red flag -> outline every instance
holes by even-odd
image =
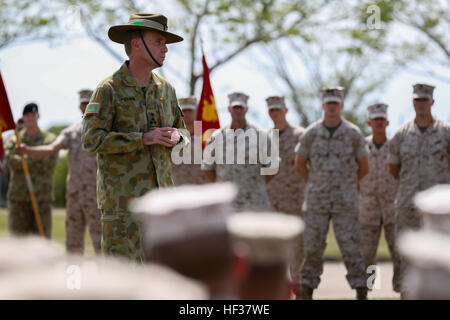
[[[206,62],[205,56],[203,54],[202,58],[203,72],[203,84],[201,96],[198,107],[197,112],[196,121],[202,121],[202,144],[204,149],[205,143],[216,129],[220,128],[220,124],[214,96],[210,82],[209,69]]]
[[[5,131],[17,128],[16,127],[12,114],[9,102],[6,91],[1,74],[0,72],[0,159],[2,158],[4,153],[2,137],[1,134]]]

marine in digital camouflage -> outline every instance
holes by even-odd
[[[260,162],[256,164],[249,164],[250,146],[249,139],[245,139],[245,164],[237,164],[237,155],[238,145],[236,135],[234,138],[234,160],[233,164],[227,164],[225,159],[227,142],[226,135],[226,130],[230,130],[232,126],[228,125],[226,127],[216,130],[207,142],[207,145],[214,143],[216,137],[221,135],[223,140],[223,155],[222,164],[218,164],[218,160],[214,153],[212,156],[215,162],[211,164],[207,163],[213,160],[208,158],[209,156],[204,152],[203,162],[201,168],[204,171],[210,171],[214,170],[216,173],[216,182],[223,182],[227,181],[235,183],[238,187],[238,194],[234,200],[232,206],[235,211],[268,211],[272,209],[267,195],[266,184],[266,176],[260,173],[261,168],[270,166],[270,164],[265,165]],[[243,134],[248,130],[254,130],[263,134],[265,132],[256,126],[248,122],[243,130],[237,131]],[[269,139],[270,139],[266,133],[265,136]]]
[[[66,200],[66,248],[69,253],[84,254],[84,243],[86,228],[86,224],[88,227],[96,254],[101,252],[101,236],[102,232],[101,221],[101,213],[97,206],[96,188],[97,166],[97,160],[95,154],[85,152],[82,148],[81,141],[81,133],[82,126],[81,122],[64,129],[56,139],[69,150],[68,157],[69,172],[67,177]]]
[[[305,180],[295,171],[294,165],[295,157],[295,148],[299,140],[305,129],[300,127],[289,124],[284,130],[280,131],[279,140],[279,155],[281,159],[280,168],[278,173],[267,185],[267,191],[270,202],[275,211],[295,215],[303,218],[302,206],[304,199]],[[290,264],[290,272],[293,281],[299,282],[300,277],[300,271],[304,255],[303,235],[299,233],[297,241],[294,242],[295,250],[295,256],[293,260]]]
[[[401,232],[405,228],[419,228],[422,224],[422,216],[414,209],[413,200],[413,196],[418,192],[429,188],[437,184],[446,184],[450,183],[450,126],[448,122],[434,119],[423,134],[413,120],[407,123],[398,130],[390,142],[389,149],[388,163],[400,165],[399,180],[399,185],[395,203],[397,210],[397,226]]]
[[[341,123],[331,138],[321,119],[309,126],[301,137],[296,149],[297,154],[309,160],[309,175],[305,195],[305,230],[304,234],[305,248],[305,260],[302,270],[302,285],[317,289],[323,269],[323,257],[329,225],[331,219],[338,244],[348,273],[346,277],[351,287],[356,288],[366,287],[366,277],[363,260],[360,249],[361,232],[358,217],[359,213],[358,202],[358,160],[368,155],[368,150],[364,138],[357,127],[343,118]]]
[[[394,202],[397,191],[398,183],[396,179],[390,174],[387,162],[389,139],[378,149],[373,142],[373,136],[368,136],[366,140],[370,151],[369,156],[369,173],[361,179],[359,186],[360,186],[359,195],[361,231],[362,235],[361,242],[361,248],[366,267],[376,264],[376,254],[382,229],[383,229],[390,253],[394,268],[393,283],[394,291],[399,292],[400,288],[400,284],[398,280],[399,264],[399,256],[396,249],[395,240],[395,209]]]
[[[171,174],[171,148],[156,144],[148,146],[143,144],[142,137],[144,133],[158,127],[172,127],[180,129],[186,129],[182,118],[183,114],[179,106],[174,88],[163,78],[152,72],[150,83],[147,88],[143,88],[131,75],[126,61],[119,70],[98,85],[85,112],[82,131],[82,144],[85,151],[97,153],[97,192],[98,206],[102,211],[102,249],[105,254],[124,256],[137,261],[144,261],[140,243],[142,237],[139,224],[127,210],[129,200],[143,195],[153,189],[173,185]],[[180,143],[186,146],[190,139],[181,131]]]
[[[8,190],[7,196],[9,209],[9,222],[10,232],[19,234],[38,233],[27,185],[20,156],[15,153],[16,140],[15,135],[9,139],[5,148],[6,166],[9,175]],[[34,190],[39,211],[42,216],[44,233],[49,239],[51,234],[51,204],[53,200],[53,173],[57,160],[57,155],[56,155],[39,160],[25,156]],[[26,134],[26,129],[23,129],[18,133],[22,143],[32,146],[49,144],[55,140],[55,135],[49,132],[41,131],[36,135],[31,137]]]
[[[423,225],[423,215],[414,207],[413,198],[416,193],[424,190],[438,184],[446,184],[450,183],[450,126],[448,122],[442,121],[434,118],[431,123],[422,134],[414,119],[401,127],[390,141],[389,148],[388,163],[400,165],[399,178],[399,186],[395,202],[396,210],[396,233],[398,237],[405,231],[413,229],[420,229]],[[401,259],[400,265],[399,278],[400,283],[402,283],[407,265],[405,260]]]

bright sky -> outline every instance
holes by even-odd
[[[95,88],[98,83],[119,68],[120,64],[95,43],[84,36],[67,44],[50,47],[43,42],[10,46],[0,52],[0,67],[12,108],[13,114],[16,120],[20,117],[25,104],[32,101],[38,103],[41,117],[39,124],[44,129],[56,124],[70,124],[81,121],[81,114],[78,108],[78,98],[77,91],[82,88]],[[243,91],[249,95],[249,120],[267,129],[272,125],[267,113],[265,100],[267,96],[280,94],[267,76],[252,61],[251,51],[241,55],[213,73],[211,79],[222,126],[229,123],[230,119],[226,107],[228,102],[227,94],[234,91]],[[414,118],[414,113],[411,100],[412,85],[419,82],[435,85],[435,103],[432,114],[439,119],[450,120],[450,85],[431,78],[404,73],[393,74],[379,100],[389,104],[388,110],[391,124],[387,131],[391,136],[401,124]],[[169,52],[165,60],[179,71],[188,70],[187,62],[171,53],[169,44]],[[178,98],[188,94],[188,86],[182,81],[166,73],[168,80],[176,87]],[[292,123],[297,124],[298,117],[291,111],[288,118]],[[117,45],[117,51],[125,55],[121,46]],[[196,92],[198,98],[201,92]]]

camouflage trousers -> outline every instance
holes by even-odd
[[[291,281],[296,284],[301,284],[301,271],[304,258],[304,237],[302,232],[294,241],[294,254],[289,264],[289,272]],[[299,207],[298,203],[297,203],[290,206],[286,205],[282,206],[272,205],[275,211],[280,212],[291,215],[300,217],[303,221],[304,215],[300,205]]]
[[[97,206],[96,200],[86,201],[86,198],[77,193],[77,194],[67,194],[66,207],[67,212],[66,215],[66,249],[68,253],[83,255],[85,244],[84,245],[86,226],[88,226],[94,249],[97,254],[101,254],[101,237],[102,233],[101,218],[101,213]]]
[[[103,255],[129,259],[138,263],[145,263],[145,257],[142,245],[143,244],[141,223],[128,211],[124,210],[101,210],[102,234],[101,246]]]
[[[400,256],[397,251],[395,244],[395,225],[394,223],[383,225],[381,222],[379,226],[362,224],[361,229],[362,238],[361,239],[361,247],[366,269],[370,266],[376,264],[376,254],[378,247],[382,229],[384,229],[384,233],[391,257],[393,265],[393,276],[392,283],[394,292],[400,292],[399,270],[400,266]]]
[[[423,219],[422,215],[419,211],[414,208],[397,208],[396,213],[396,234],[397,238],[402,235],[406,231],[417,230],[423,227]],[[404,283],[403,284],[405,273],[408,269],[408,265],[405,259],[400,255],[399,277],[399,281],[401,285],[401,291],[403,291]]]
[[[304,233],[305,251],[305,258],[301,273],[302,277],[302,284],[313,288],[317,288],[320,282],[320,277],[323,272],[323,254],[326,247],[326,243],[330,220],[331,219],[336,237],[347,271],[346,277],[348,282],[353,289],[367,286],[367,276],[364,269],[364,262],[362,257],[360,244],[361,236],[360,224],[357,209],[346,211],[329,213],[307,209],[305,215],[305,229]]]
[[[11,235],[22,236],[33,234],[39,234],[39,232],[33,210],[31,201],[16,201],[8,200],[9,215],[8,218],[8,227]],[[37,205],[42,224],[43,230],[46,238],[50,239],[52,230],[51,202],[38,202]]]

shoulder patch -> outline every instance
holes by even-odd
[[[100,103],[96,103],[91,103],[87,105],[85,112],[85,116],[89,114],[98,114],[100,109]]]

